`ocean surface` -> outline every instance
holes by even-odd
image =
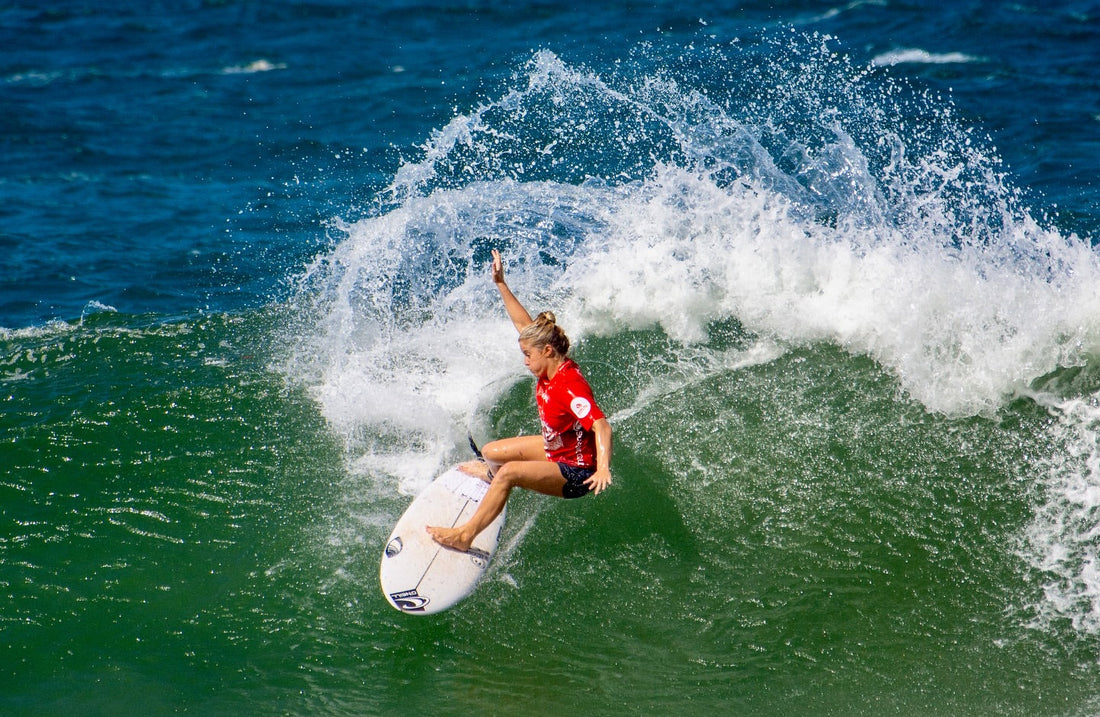
[[[1090,1],[635,2],[550,3],[185,0],[172,3],[4,0],[0,9],[0,715],[384,715],[409,714],[1100,715],[1100,4]],[[491,248],[503,251],[510,285],[531,310],[555,310],[615,431],[614,485],[602,495],[568,502],[517,492],[488,578],[458,607],[432,618],[401,615],[384,601],[376,577],[384,539],[406,505],[442,468],[468,457],[467,431],[479,441],[537,431],[531,382],[488,274]]]

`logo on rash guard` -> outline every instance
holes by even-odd
[[[584,418],[590,413],[591,405],[589,401],[582,397],[575,397],[571,402],[570,407],[572,411],[577,418]]]

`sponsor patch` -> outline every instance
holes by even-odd
[[[586,399],[582,397],[576,397],[571,401],[570,406],[572,411],[577,418],[584,418],[591,412],[591,403]]]
[[[385,555],[387,558],[391,558],[399,554],[403,548],[403,543],[400,537],[394,537],[387,545],[385,549]]]
[[[390,594],[390,598],[397,607],[406,612],[422,611],[430,601],[426,596],[419,596],[416,589],[412,589]]]

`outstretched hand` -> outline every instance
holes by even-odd
[[[583,482],[591,490],[594,495],[598,495],[603,490],[611,484],[611,475],[609,470],[603,469],[599,469]]]
[[[511,291],[505,281],[503,263],[500,253],[497,249],[492,249],[492,278],[502,298],[507,312],[516,330],[520,332],[533,321],[530,315]]]
[[[500,253],[497,249],[492,249],[491,252],[493,260],[492,263],[492,278],[494,283],[501,284],[505,283],[502,259]]]

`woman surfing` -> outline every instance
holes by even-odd
[[[519,334],[519,345],[526,366],[536,377],[536,403],[542,427],[542,436],[523,436],[492,441],[483,447],[484,465],[474,462],[459,467],[464,471],[480,475],[491,484],[474,515],[465,524],[451,528],[429,526],[427,530],[435,541],[447,547],[463,551],[468,550],[473,540],[503,509],[514,486],[561,498],[579,498],[590,492],[598,494],[611,483],[612,428],[594,400],[590,387],[576,364],[568,355],[571,343],[551,312],[543,312],[534,320],[506,285],[500,252],[493,249],[492,276],[508,314]]]

